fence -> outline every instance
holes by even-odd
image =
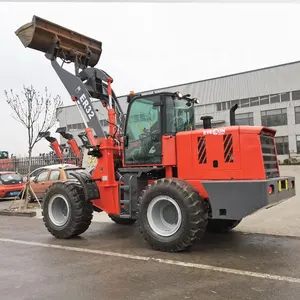
[[[0,171],[14,171],[18,172],[23,175],[26,175],[28,171],[29,161],[30,160],[26,157],[27,158],[16,158],[4,159],[0,159]],[[56,156],[40,156],[38,157],[33,157],[31,163],[31,172],[38,168],[45,166],[47,166],[56,164],[60,164],[63,162]],[[63,163],[68,164],[73,164],[78,166],[82,166],[82,159],[79,159],[75,157],[65,157]]]

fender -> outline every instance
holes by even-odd
[[[86,201],[95,200],[101,199],[100,198],[100,193],[95,181],[95,180],[92,179],[91,175],[84,172],[71,172],[73,173],[69,173],[77,179],[83,188],[83,189],[85,196]]]

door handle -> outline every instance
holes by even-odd
[[[43,185],[44,185],[44,182],[40,183]]]

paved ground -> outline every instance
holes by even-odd
[[[28,300],[55,299],[73,300],[158,299],[175,300],[179,299],[228,300],[252,299],[277,300],[299,300],[300,290],[300,206],[299,195],[292,199],[268,210],[264,210],[244,219],[234,232],[227,235],[206,236],[204,240],[189,252],[178,254],[171,254],[152,251],[141,239],[135,226],[126,227],[113,224],[105,214],[96,214],[93,222],[88,231],[79,238],[66,241],[60,241],[53,238],[43,226],[39,209],[37,218],[0,216],[0,300]],[[300,191],[300,167],[281,167],[282,173],[296,176],[296,189]],[[0,202],[0,209],[8,206],[9,202]]]
[[[88,231],[80,238],[67,241],[59,241],[53,238],[47,233],[40,220],[18,217],[8,217],[0,216],[1,235],[0,242],[1,263],[0,268],[0,300],[62,299],[67,300],[157,299],[202,299],[213,300],[226,299],[235,300],[246,299],[283,300],[281,299],[298,300],[300,293],[300,239],[257,235],[234,232],[225,236],[207,236],[201,244],[197,245],[189,253],[171,254],[152,251],[140,238],[135,226],[126,227],[104,222],[94,222]]]

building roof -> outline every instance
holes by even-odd
[[[145,93],[166,90],[172,90],[178,87],[185,87],[198,84],[203,84],[205,91],[201,92],[201,98],[205,99],[204,102],[214,103],[224,101],[238,99],[242,97],[249,97],[256,96],[259,94],[269,94],[269,90],[272,90],[272,87],[268,89],[264,80],[266,77],[268,80],[270,74],[266,74],[263,79],[259,78],[250,78],[244,82],[243,87],[239,80],[234,80],[233,78],[241,75],[254,74],[258,72],[266,71],[284,67],[288,66],[299,65],[300,68],[300,60],[261,68],[220,76],[196,81],[194,81],[185,83],[142,91],[138,91],[137,93]],[[214,90],[209,86],[210,82],[216,80],[220,80],[220,89]],[[235,93],[231,92],[227,95],[224,92],[232,89],[232,87],[237,87]],[[128,94],[117,96],[118,99],[122,98],[127,97]],[[278,76],[273,77],[269,80],[278,81]],[[200,93],[197,90],[192,88],[193,92],[191,94]],[[72,107],[76,105],[72,104],[68,105],[60,108]],[[191,88],[186,88],[187,91],[181,91],[184,93],[190,93],[189,91]],[[290,83],[291,87],[289,90],[293,90],[293,85],[294,84]],[[250,90],[254,95],[248,95]],[[279,88],[276,81],[275,86]],[[92,102],[99,102],[99,100],[95,100]],[[247,96],[243,96],[243,94],[247,94]],[[207,97],[210,100],[206,101]],[[284,92],[280,90],[279,92]],[[257,84],[260,83],[260,86]],[[252,87],[255,86],[255,89]]]
[[[186,85],[200,83],[209,81],[216,80],[224,78],[232,77],[245,74],[257,72],[270,69],[274,69],[274,68],[286,66],[296,64],[300,64],[300,60],[296,61],[295,61],[266,67],[254,69],[246,71],[241,71],[241,72],[224,75],[201,80],[194,81],[175,85],[162,87],[149,90],[142,91],[139,93],[145,93],[159,90],[168,89],[176,87],[184,86]],[[118,98],[123,97],[127,97],[128,93],[124,95],[118,96]]]

